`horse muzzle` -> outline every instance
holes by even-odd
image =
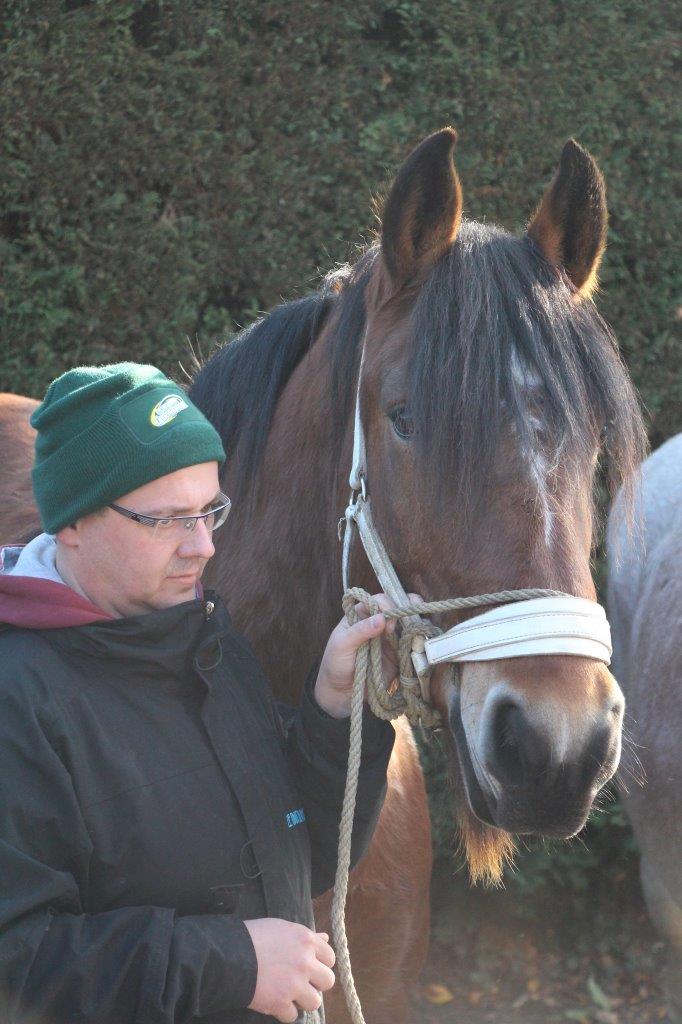
[[[590,694],[580,701],[572,695],[562,700],[553,689],[539,697],[536,685],[531,694],[504,671],[504,663],[498,663],[482,695],[480,683],[474,697],[456,686],[449,707],[449,720],[471,809],[483,822],[516,834],[532,833],[566,839],[583,827],[595,796],[615,773],[620,757],[624,700],[615,679],[600,666],[599,681],[589,687]],[[474,671],[481,675],[485,668],[478,665]],[[538,668],[535,658],[525,664]]]

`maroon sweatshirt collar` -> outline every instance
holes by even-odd
[[[10,575],[0,575],[0,623],[29,628],[56,628],[85,625],[90,623],[109,620],[113,618],[64,584],[43,579]]]

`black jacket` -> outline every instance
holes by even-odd
[[[275,704],[249,644],[234,629],[227,611],[216,595],[146,615],[69,628],[45,629],[6,628],[0,637],[0,1020],[11,1024],[232,1024],[271,1020],[247,1010],[256,982],[255,953],[243,919],[270,916],[313,925],[311,897],[332,887],[348,744],[348,721],[328,717],[312,699],[309,680],[297,712]],[[365,711],[363,760],[352,859],[366,850],[382,803],[394,730]]]

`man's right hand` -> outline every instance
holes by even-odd
[[[331,988],[335,979],[332,969],[335,962],[335,954],[328,942],[329,936],[325,933],[317,933],[302,925],[275,918],[265,918],[244,921],[250,934],[256,953],[258,968],[257,983],[253,999],[248,1008],[274,1017],[283,1024],[294,1024],[301,1010],[314,1011],[323,1003],[321,993]]]

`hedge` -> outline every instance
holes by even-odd
[[[0,387],[39,396],[54,375],[73,364],[127,357],[150,360],[177,374],[188,358],[188,340],[204,352],[263,309],[314,286],[320,273],[349,257],[373,229],[371,198],[419,138],[448,122],[459,128],[458,164],[465,188],[465,214],[520,230],[554,169],[563,141],[573,134],[597,156],[608,182],[612,225],[599,305],[615,327],[651,418],[654,444],[681,427],[682,378],[674,299],[680,230],[672,200],[675,128],[673,89],[676,39],[667,0],[474,0],[422,0],[354,2],[233,0],[226,2],[112,2],[108,0],[10,0],[0,18],[4,81],[1,96],[0,244],[3,264]]]

